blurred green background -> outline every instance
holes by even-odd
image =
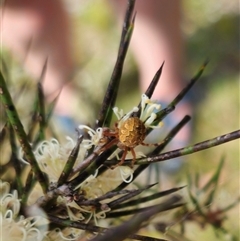
[[[240,62],[239,56],[240,52],[239,23],[239,1],[217,0],[204,1],[184,0],[183,5],[183,19],[182,26],[186,47],[186,64],[185,73],[188,80],[192,77],[203,62],[208,58],[210,62],[203,76],[193,89],[193,95],[197,97],[195,101],[195,114],[192,121],[193,129],[193,137],[191,143],[195,143],[205,140],[239,129],[240,119],[240,107],[239,70]],[[93,123],[100,105],[116,59],[121,30],[120,26],[116,24],[116,20],[106,0],[75,0],[66,3],[72,22],[74,56],[77,62],[78,69],[74,78],[75,84],[79,91],[79,107],[86,112],[84,120]],[[225,155],[225,164],[218,195],[217,206],[222,207],[231,203],[240,195],[239,176],[239,154],[240,144],[238,140],[230,143],[194,154],[186,157],[187,168],[191,173],[200,172],[203,184],[214,171],[221,157]],[[138,88],[138,73],[133,57],[129,51],[125,64],[117,105],[127,111],[133,106],[128,103],[138,103],[141,94]],[[27,115],[26,98],[32,99],[34,94],[29,90],[34,87],[34,83],[29,81],[31,79],[13,58],[6,54],[5,60],[9,69],[9,74],[14,83],[11,88],[13,92],[22,86],[22,82],[28,81],[28,86],[23,97],[19,98],[17,104],[24,121]],[[190,240],[227,240],[226,237],[220,239],[215,236],[210,228],[202,232],[198,226],[191,224],[187,229]],[[239,205],[229,212],[229,216],[225,223],[225,227],[238,236],[239,226]],[[185,169],[181,176],[181,183],[185,183]],[[96,95],[95,88],[99,90]],[[201,235],[196,237],[196,232]],[[80,115],[79,120],[84,118]],[[94,91],[92,87],[94,83]]]

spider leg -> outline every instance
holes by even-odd
[[[114,138],[114,139],[105,144],[101,149],[101,151],[103,151],[109,148],[118,143],[118,139],[116,138]]]
[[[114,137],[118,136],[116,131],[114,131],[108,128],[104,128],[103,131],[103,136],[107,136],[105,137],[112,136],[116,136]]]
[[[123,153],[123,154],[121,158],[121,161],[116,165],[112,167],[114,168],[123,164],[125,160],[128,150],[128,149],[126,146]],[[132,169],[136,160],[136,154],[134,150],[134,148],[129,148],[130,152],[131,151],[133,157],[131,165]]]
[[[130,151],[131,151],[133,157],[131,165],[132,169],[134,166],[134,164],[136,160],[136,154],[133,147],[132,149],[131,147]]]
[[[113,166],[112,169],[114,169],[114,168],[123,164],[125,160],[128,150],[127,146],[124,150],[123,154],[119,163]]]

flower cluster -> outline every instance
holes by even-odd
[[[88,132],[87,132],[90,138],[91,139],[84,139],[82,143],[82,144],[86,149],[90,149],[93,146],[97,146],[100,142],[102,137],[103,131],[103,129],[98,127],[96,131],[89,127],[85,125],[79,125],[78,129],[88,130]]]
[[[49,141],[44,141],[39,144],[34,153],[37,160],[42,171],[48,174],[48,175],[50,182],[56,182],[60,176],[62,172],[68,158],[72,150],[75,146],[76,144],[74,140],[69,137],[67,137],[67,142],[63,145],[60,144],[57,139],[52,139]],[[83,159],[85,152],[86,151],[82,148],[79,153],[78,157],[76,161],[76,165]]]
[[[26,218],[22,215],[20,215],[20,211],[21,203],[16,190],[13,191],[13,193],[10,193],[10,184],[7,182],[2,182],[0,179],[0,223],[1,231],[0,235],[2,240],[21,241],[55,241],[76,240],[82,236],[84,232],[80,230],[72,228],[66,228],[62,230],[58,228],[47,232],[47,219],[43,218],[44,214],[40,209],[35,210],[35,213],[30,214],[31,217]],[[35,216],[37,211],[42,216]]]
[[[20,201],[18,198],[18,194],[16,190],[13,191],[13,193],[10,193],[10,184],[6,182],[2,182],[0,179],[0,218],[1,236],[1,240],[22,241],[31,241],[35,240],[38,241],[42,241],[43,235],[39,228],[36,227],[36,223],[40,220],[36,217],[32,217],[26,218],[19,214],[20,208],[21,206]]]
[[[153,123],[156,119],[157,115],[156,116],[156,112],[160,110],[161,106],[160,104],[154,102],[150,99],[149,99],[147,95],[143,94],[142,93],[141,100],[141,111],[139,119],[143,122],[146,128],[159,128],[162,126],[162,122],[158,123],[158,125],[153,125]],[[124,114],[122,109],[119,110],[118,107],[114,107],[113,110],[118,120],[118,127],[119,129],[124,121],[126,121],[134,112],[138,112],[139,108],[137,107],[135,107],[125,115]]]

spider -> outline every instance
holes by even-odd
[[[116,137],[109,142],[109,143],[104,146],[104,149],[110,148],[111,146],[116,145],[121,149],[123,150],[123,154],[119,163],[115,166],[113,168],[115,167],[123,164],[125,160],[128,151],[130,151],[133,157],[132,164],[133,167],[135,160],[136,162],[136,154],[134,150],[135,147],[139,145],[148,146],[152,146],[152,145],[156,146],[162,143],[148,144],[143,142],[146,136],[147,132],[146,128],[143,121],[142,121],[137,117],[130,117],[125,120],[122,123],[120,127],[118,127],[118,122],[115,123],[115,130],[111,130],[107,128],[104,128],[103,133],[103,137]]]

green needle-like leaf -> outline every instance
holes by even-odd
[[[39,138],[41,141],[45,140],[45,132],[46,124],[45,107],[45,98],[42,84],[44,80],[46,74],[47,66],[47,58],[42,69],[41,75],[37,85],[38,89],[38,104],[39,122],[40,127],[39,130]]]
[[[143,208],[138,208],[127,210],[113,212],[109,212],[106,214],[106,218],[117,218],[130,215],[147,211],[152,208],[156,207],[158,205],[152,205],[154,206],[150,206]],[[176,204],[171,206],[164,210],[162,211],[167,211],[173,209],[183,206],[183,203],[179,203],[181,204]]]
[[[39,88],[40,83],[38,83],[38,88],[36,98],[33,105],[33,110],[31,120],[28,126],[29,126],[28,136],[28,140],[32,142],[33,143],[32,147],[34,148],[39,141],[43,141],[45,138],[44,130],[45,124],[45,114],[43,101],[44,100],[40,101],[40,98],[44,98],[39,96],[43,95],[39,93],[41,88],[40,86]],[[37,138],[38,140],[36,142],[36,138],[35,136],[37,132]]]
[[[67,161],[61,174],[58,180],[58,186],[62,185],[68,178],[76,161],[79,152],[81,141],[82,143],[83,138],[82,134],[80,137],[79,135],[76,145],[71,152],[70,156],[69,156]]]
[[[68,219],[64,219],[56,217],[50,214],[48,214],[48,219],[53,223],[58,225],[62,227],[70,227],[83,230],[90,232],[97,233],[104,233],[109,230],[111,230],[109,227],[109,229],[101,227],[96,226],[89,224],[82,223],[78,221],[73,221]],[[130,233],[127,237],[133,240],[148,241],[166,241],[168,240],[142,236],[144,235],[139,235]],[[94,239],[96,241],[98,241],[98,238],[102,236],[99,235],[95,238]],[[117,239],[105,239],[108,240],[113,240],[115,241]],[[94,241],[93,240],[93,239],[90,240]]]
[[[37,91],[36,97],[33,103],[33,108],[32,106],[33,111],[32,115],[31,122],[29,125],[29,128],[28,137],[30,141],[33,141],[34,134],[36,129],[38,125],[38,123],[40,127],[38,135],[39,135],[39,140],[44,140],[45,138],[44,130],[45,130],[46,125],[45,110],[44,95],[42,85],[46,73],[47,67],[47,60],[46,60],[42,69],[42,70],[37,86]]]
[[[195,175],[195,177],[194,184],[196,188],[199,188],[199,176],[200,178],[198,171]]]
[[[157,113],[156,113],[158,117],[156,119],[154,123],[154,124],[158,124],[158,122],[162,120],[165,116],[174,110],[176,105],[180,102],[187,93],[197,81],[198,81],[202,74],[205,69],[208,62],[207,60],[200,68],[196,75],[194,76],[186,86],[176,97],[166,108],[162,110]]]
[[[125,222],[121,225],[117,227],[113,228],[108,231],[103,235],[95,238],[91,241],[101,241],[110,240],[119,241],[123,240],[129,236],[129,234],[136,233],[143,223],[148,221],[151,217],[163,211],[168,210],[174,207],[180,206],[182,204],[177,204],[181,199],[177,196],[173,196],[164,202],[160,204],[147,209],[141,213],[138,214],[134,216],[129,220]]]
[[[157,184],[150,184],[152,185],[148,185],[147,187],[141,189],[135,190],[134,191],[119,198],[109,203],[108,202],[108,206],[112,209],[112,207],[116,207],[117,206],[121,203],[126,201],[127,200],[132,198],[137,195],[138,195],[144,191],[154,186],[155,185]]]
[[[156,73],[153,79],[149,85],[149,86],[145,93],[148,96],[149,100],[152,96],[161,76],[164,64],[164,61]]]
[[[204,211],[203,211],[201,206],[200,203],[199,203],[197,198],[195,198],[190,189],[189,187],[188,189],[188,193],[191,201],[196,209],[202,217],[206,218],[206,215],[204,213]]]
[[[240,201],[240,197],[238,197],[236,201],[235,201],[231,204],[222,209],[222,211],[223,213],[228,211],[233,208],[237,205],[238,205]]]
[[[119,204],[116,206],[111,207],[111,210],[115,210],[125,208],[132,206],[136,206],[140,204],[142,204],[146,202],[152,201],[159,198],[173,193],[176,192],[185,187],[184,185],[184,187],[174,188],[167,190],[156,193],[153,194],[145,197],[140,198]]]
[[[212,184],[212,189],[207,199],[204,203],[205,207],[206,206],[210,205],[213,201],[215,196],[215,194],[217,190],[218,183],[221,171],[223,167],[224,161],[224,157],[222,157],[219,164],[217,169],[215,173],[212,177],[207,185],[202,189],[203,193],[204,191],[205,193],[209,186],[210,185]]]
[[[123,66],[127,51],[130,41],[134,26],[134,17],[132,21],[131,20],[135,1],[131,1],[128,6],[128,8],[125,17],[121,40],[117,58],[115,66],[108,86],[102,105],[101,109],[99,113],[97,124],[97,127],[108,126],[110,126],[113,111],[112,110],[113,106],[114,107],[121,78]]]
[[[46,123],[45,110],[44,95],[42,85],[39,81],[38,86],[38,96],[39,102],[38,100],[39,107],[38,105],[39,113],[39,126],[40,124],[39,133],[39,139],[42,140],[40,141],[45,140],[45,133]]]
[[[210,187],[211,189],[212,184],[214,187],[215,190],[215,185],[217,185],[217,182],[219,178],[220,173],[222,169],[224,162],[224,157],[222,157],[219,164],[217,169],[216,170],[216,171],[210,180],[206,183],[202,189],[202,192],[207,192]]]
[[[29,196],[37,181],[35,177],[34,178],[34,174],[32,170],[33,169],[31,169],[28,174],[25,186],[23,195],[22,196],[22,203],[25,204],[26,204]]]
[[[6,142],[7,137],[8,129],[9,128],[7,122],[3,127],[0,133],[0,144],[2,144],[5,140]]]
[[[44,176],[40,169],[33,153],[22,124],[19,118],[18,114],[12,101],[12,99],[9,93],[3,76],[1,72],[0,73],[0,99],[4,106],[6,111],[7,117],[9,122],[13,128],[19,141],[26,158],[29,163],[32,167],[33,171],[35,174],[44,192],[48,191],[47,190],[47,184]]]
[[[148,96],[149,100],[151,98],[154,91],[158,83],[162,73],[163,65],[164,67],[164,61],[156,73],[154,77],[149,85],[147,91],[146,89],[145,95]],[[138,111],[133,113],[132,116],[136,116],[139,117],[141,112],[141,101],[138,105],[139,110]]]
[[[11,147],[12,151],[11,158],[12,163],[16,173],[16,184],[18,188],[19,195],[21,195],[23,192],[23,185],[20,174],[22,173],[22,168],[19,161],[18,156],[18,152],[17,143],[16,143],[14,131],[12,127],[10,125],[9,127],[9,135]]]
[[[55,107],[58,99],[59,95],[49,104],[47,111],[46,111],[47,113],[45,117],[45,127],[47,127],[49,123],[50,119],[51,118]],[[33,148],[42,140],[41,137],[40,133],[38,131],[38,133],[34,141],[33,142]],[[51,132],[53,133],[53,137],[56,137],[56,135],[53,130],[53,128],[50,128]]]
[[[175,107],[182,99],[186,94],[192,87],[200,78],[208,63],[208,61],[205,61],[201,67],[200,68],[196,75],[193,77],[187,85],[177,96],[169,105],[169,107]]]

